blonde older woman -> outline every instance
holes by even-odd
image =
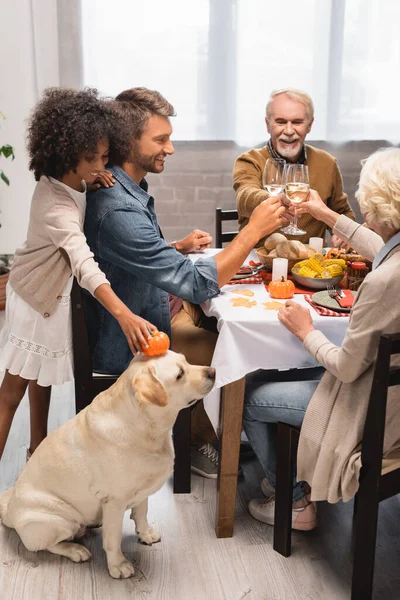
[[[292,398],[290,385],[281,383],[280,395],[285,396],[285,390],[292,404],[288,422],[292,422],[292,413],[297,410],[297,420],[305,409],[299,444],[297,471],[297,500],[294,504],[292,528],[311,529],[316,525],[316,513],[311,500],[346,501],[353,497],[357,490],[361,462],[359,445],[361,441],[380,334],[400,332],[400,148],[391,148],[376,152],[364,162],[356,195],[364,218],[370,229],[362,226],[328,208],[315,191],[311,192],[309,200],[300,210],[306,211],[332,228],[333,232],[374,263],[372,269],[359,289],[351,314],[348,328],[341,347],[335,346],[319,331],[314,328],[310,311],[290,299],[277,314],[283,325],[302,341],[307,351],[326,369],[320,382],[298,382]],[[282,408],[276,400],[276,385],[268,382],[261,386],[258,380],[247,385],[244,427],[251,443],[257,448],[262,448],[261,428],[254,437],[257,419],[270,426],[276,413],[276,422],[283,419]],[[400,386],[389,388],[384,453],[388,453],[400,446]],[[249,507],[251,514],[260,520],[273,525],[274,503],[273,496],[264,501],[252,500]],[[269,429],[265,428],[264,448],[274,448],[274,441],[267,437]],[[307,496],[304,481],[308,482],[312,489],[311,496]],[[268,471],[270,483],[274,484],[274,471],[271,478],[271,457]],[[261,488],[268,493],[265,479]],[[307,398],[310,388],[316,391]]]

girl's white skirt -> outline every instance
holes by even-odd
[[[36,311],[19,296],[8,282],[6,292],[6,310],[4,327],[0,334],[0,370],[8,369],[11,375],[18,375],[28,380],[36,380],[40,386],[58,385],[73,380],[72,327],[72,319],[70,295],[73,281],[72,275],[68,281],[54,313],[48,319]]]

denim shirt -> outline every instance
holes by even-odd
[[[160,330],[171,336],[171,326],[169,304],[169,293],[198,304],[219,294],[217,267],[214,258],[199,259],[194,263],[171,246],[163,239],[156,216],[153,197],[147,193],[147,182],[143,179],[139,187],[120,167],[111,167],[111,171],[116,181],[112,188],[104,188],[88,193],[84,231],[89,245],[116,295],[136,314],[148,320]],[[132,357],[127,341],[117,321],[95,298],[85,293],[85,309],[93,361],[93,369],[97,372],[119,374],[127,367]]]

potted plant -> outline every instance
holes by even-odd
[[[0,310],[3,310],[5,307],[6,293],[6,286],[8,279],[9,275],[9,271],[8,256],[1,256],[0,259]],[[3,157],[7,159],[10,158],[14,161],[14,150],[12,146],[8,144],[0,146],[0,158]],[[2,169],[0,167],[0,178],[7,186],[10,183],[8,178]],[[0,112],[0,118],[5,119],[4,115]],[[1,228],[1,222],[0,225]]]

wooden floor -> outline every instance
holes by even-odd
[[[319,527],[311,533],[293,533],[293,555],[286,560],[272,550],[272,528],[254,520],[247,511],[247,504],[252,497],[261,495],[259,485],[261,474],[257,462],[243,463],[245,476],[239,483],[234,538],[218,540],[214,532],[216,482],[193,475],[191,495],[173,496],[171,480],[150,499],[150,520],[161,530],[162,542],[151,547],[138,544],[129,518],[124,520],[123,551],[134,564],[136,571],[134,579],[115,581],[108,574],[102,547],[101,529],[91,531],[83,540],[92,553],[92,561],[82,564],[71,563],[68,559],[43,552],[31,553],[24,548],[15,532],[0,525],[0,599],[5,600],[143,600],[327,600],[349,599],[351,570],[351,525],[352,503],[333,505],[319,503]],[[375,576],[375,600],[400,599],[400,496],[381,504]],[[24,463],[28,436],[28,405],[25,397],[17,413],[0,468],[0,490],[12,485]],[[50,420],[52,429],[73,415],[73,388],[71,383],[54,389]]]

